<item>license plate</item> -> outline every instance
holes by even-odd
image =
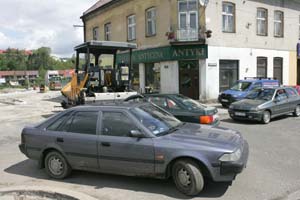
[[[238,116],[246,116],[246,113],[240,112],[235,112],[235,115]]]
[[[221,99],[221,102],[229,102],[229,100],[225,99]]]

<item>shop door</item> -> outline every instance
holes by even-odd
[[[198,60],[193,60],[195,61],[179,61],[179,86],[180,94],[182,94],[191,98],[194,99],[198,100],[199,98],[199,67]]]
[[[220,60],[220,64],[219,83],[219,88],[220,92],[221,92],[230,88],[238,79],[238,60]]]

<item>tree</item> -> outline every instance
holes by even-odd
[[[48,47],[42,47],[38,49],[33,51],[33,53],[29,56],[27,64],[27,69],[36,70],[40,70],[38,69],[42,68],[46,70],[50,70],[53,69],[51,65],[51,58],[50,53],[51,55],[51,49]]]

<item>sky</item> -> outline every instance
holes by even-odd
[[[50,47],[52,51],[52,55],[60,57],[70,57],[74,52],[73,47],[83,42],[83,28],[74,28],[73,25],[83,25],[80,17],[84,11],[85,11],[97,2],[97,0],[0,0],[0,49],[4,50],[8,48],[14,48],[30,50],[36,49],[40,47]]]

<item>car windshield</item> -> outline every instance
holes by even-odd
[[[149,130],[155,135],[158,136],[166,134],[171,132],[183,124],[182,122],[177,119],[172,115],[164,111],[156,106],[149,104],[150,105],[145,105],[131,109],[131,113]]]
[[[250,82],[236,82],[231,88],[231,90],[241,91],[245,91],[246,90],[250,87],[252,83]]]
[[[256,90],[252,92],[248,95],[246,97],[247,99],[262,100],[268,101],[272,99],[273,95],[274,95],[275,89],[259,89],[261,90]]]
[[[201,110],[206,108],[207,107],[199,102],[187,97],[180,95],[176,95],[176,99],[186,106],[189,110],[195,110],[193,109],[199,110],[199,109]]]

